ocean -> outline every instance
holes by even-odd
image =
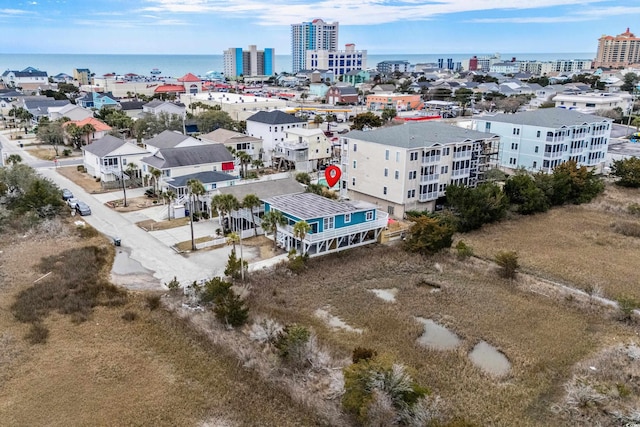
[[[159,69],[164,77],[180,77],[187,73],[192,73],[199,76],[204,76],[210,71],[223,72],[223,55],[155,55],[89,54],[0,54],[0,70],[21,70],[30,66],[46,72],[51,76],[61,73],[72,75],[75,68],[87,68],[98,77],[108,73],[124,74],[129,73],[144,75],[149,75],[151,70]],[[373,68],[379,62],[387,60],[408,60],[411,64],[422,63],[437,63],[438,59],[444,59],[444,64],[450,57],[454,62],[461,62],[475,55],[479,57],[492,54],[472,54],[369,54],[367,58],[367,66]],[[538,60],[543,61],[561,59],[595,59],[595,53],[587,52],[581,53],[502,53],[500,57],[507,61],[514,57],[520,60]],[[276,55],[275,68],[278,73],[291,71],[291,55]]]

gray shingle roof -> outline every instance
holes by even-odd
[[[101,158],[105,156],[127,143],[127,142],[119,138],[115,137],[111,135],[105,135],[105,136],[82,148],[85,151],[91,153]]]
[[[267,181],[261,181],[236,185],[219,189],[220,194],[233,194],[238,200],[242,200],[247,194],[255,194],[261,199],[269,198],[275,196],[286,194],[292,194],[304,192],[304,187],[293,178],[285,178],[283,179],[279,179]]]
[[[191,137],[180,133],[168,130],[166,130],[145,142],[148,145],[155,147],[159,149],[169,148],[173,148],[182,142],[186,140],[191,138]]]
[[[210,164],[224,162],[233,162],[233,157],[223,144],[207,144],[196,146],[182,147],[161,149],[153,156],[143,158],[141,161],[150,165],[158,169],[166,169],[174,167],[178,167],[194,165]]]
[[[345,201],[337,201],[312,193],[300,193],[296,194],[288,194],[271,197],[263,200],[270,204],[274,209],[293,216],[301,220],[306,220],[365,210],[369,210],[360,205],[360,207]]]
[[[246,120],[250,121],[274,125],[284,124],[299,123],[305,122],[304,121],[292,115],[283,112],[278,110],[266,112],[267,111],[261,111],[253,115]]]
[[[369,131],[352,131],[344,136],[348,138],[410,149],[415,148],[428,147],[438,144],[454,143],[459,142],[481,140],[493,137],[493,135],[439,122],[428,121],[430,122],[414,122],[386,128],[381,128]]]
[[[491,122],[499,122],[553,128],[558,128],[564,126],[568,126],[581,125],[585,123],[606,122],[610,122],[612,120],[602,117],[559,108],[546,108],[535,110],[522,112],[514,114],[498,114],[492,117],[483,117],[479,120]]]
[[[206,185],[214,183],[228,181],[238,179],[230,174],[216,171],[206,171],[173,178],[165,178],[165,182],[170,186],[175,188],[184,187],[187,185],[187,181],[191,179],[195,179]]]

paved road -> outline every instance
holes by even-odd
[[[35,158],[13,141],[10,141],[0,133],[0,138],[7,155],[19,154],[24,162],[34,167],[43,176],[51,180],[61,188],[68,188],[80,199],[84,201],[91,207],[92,215],[78,218],[85,221],[102,233],[108,236],[121,238],[123,249],[130,254],[130,258],[136,261],[145,269],[152,271],[156,282],[148,281],[146,288],[153,287],[160,289],[175,276],[184,285],[203,279],[209,278],[223,273],[231,247],[226,247],[214,250],[196,252],[187,256],[179,254],[169,247],[177,241],[185,241],[190,239],[190,227],[182,227],[169,232],[174,237],[168,238],[163,234],[162,240],[136,226],[135,222],[149,217],[140,211],[121,214],[112,210],[104,205],[105,201],[114,198],[120,198],[122,194],[114,193],[95,195],[89,194],[70,180],[56,172],[54,162],[44,162]],[[216,224],[211,221],[202,221],[194,224],[195,236],[212,234]],[[245,259],[250,261],[256,258],[257,249],[244,248]],[[132,283],[132,288],[139,289],[138,284]],[[159,208],[151,208],[153,215]],[[134,281],[137,275],[132,275]]]

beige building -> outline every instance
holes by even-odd
[[[490,168],[496,166],[499,140],[499,136],[432,121],[407,123],[402,125],[368,131],[353,131],[341,138],[342,196],[374,203],[391,215],[402,218],[407,210],[434,210],[437,204],[443,203],[447,186],[453,184],[474,187],[485,179],[484,174]]]
[[[275,161],[284,166],[284,162],[288,162],[289,165],[293,165],[296,171],[305,172],[310,172],[318,168],[320,165],[328,163],[332,155],[331,150],[331,143],[322,130],[317,128],[313,129],[301,128],[294,127],[286,130],[284,140],[276,144],[274,156]]]
[[[636,37],[627,27],[627,31],[616,36],[603,35],[598,41],[598,48],[596,58],[594,64],[595,67],[601,67],[622,68],[632,64],[640,64],[640,38]]]

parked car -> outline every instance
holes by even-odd
[[[77,205],[78,202],[80,202],[77,198],[73,197],[67,200],[67,204],[71,209],[75,209]]]
[[[69,190],[65,188],[66,189],[62,189],[62,197],[65,201],[69,199],[74,197],[72,192]]]
[[[76,211],[82,216],[91,215],[91,210],[89,206],[85,203],[81,201],[78,201],[75,207]]]

